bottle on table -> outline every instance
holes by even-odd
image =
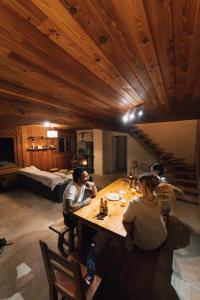
[[[129,184],[130,188],[133,188],[133,181],[134,179],[132,173],[129,175]]]
[[[104,214],[104,205],[103,198],[101,198],[100,205],[100,214]]]
[[[108,214],[108,205],[107,200],[105,200],[104,205],[104,215],[107,216]]]
[[[95,267],[95,244],[93,241],[90,246],[90,247],[87,257],[87,264],[86,262],[87,268],[87,274],[85,278],[86,285],[89,286],[93,280],[95,275],[96,270]]]

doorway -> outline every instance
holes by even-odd
[[[127,170],[127,136],[114,136],[113,139],[113,153],[114,171],[117,172],[126,172]]]

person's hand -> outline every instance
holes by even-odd
[[[86,187],[87,188],[90,190],[92,190],[94,187],[94,182],[88,181],[87,180]]]
[[[91,198],[88,198],[84,200],[84,205],[89,205],[91,202]]]

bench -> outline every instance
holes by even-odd
[[[68,253],[65,251],[64,245],[66,245],[70,248],[69,245],[69,241],[65,239],[65,235],[68,231],[69,233],[69,229],[64,223],[64,219],[62,218],[61,217],[58,221],[53,224],[49,226],[49,229],[53,231],[57,234],[58,234],[58,241],[57,246],[63,256],[66,256],[70,254],[70,249],[69,250]]]

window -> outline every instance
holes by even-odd
[[[1,135],[0,140],[0,168],[7,168],[16,166],[15,148],[15,138],[11,136],[5,137],[7,136],[2,137]]]

